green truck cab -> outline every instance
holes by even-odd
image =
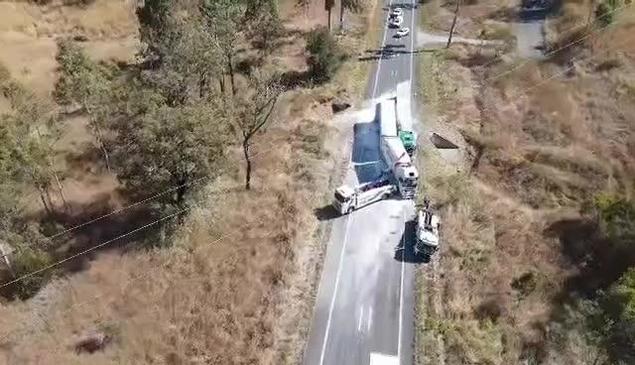
[[[410,157],[412,157],[416,149],[416,137],[414,133],[415,132],[410,131],[400,130],[399,133],[399,137],[405,149]]]

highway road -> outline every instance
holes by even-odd
[[[304,356],[304,365],[365,365],[370,363],[371,354],[376,353],[393,356],[394,364],[408,365],[413,363],[414,325],[414,262],[412,252],[413,224],[408,222],[415,212],[412,201],[386,200],[356,211],[349,215],[335,219],[333,223],[315,306],[312,326]],[[395,56],[391,58],[382,58],[376,61],[369,78],[368,98],[375,99],[387,92],[394,91],[397,83],[413,79],[413,55],[411,51],[414,44],[416,17],[415,0],[400,1],[386,0],[384,6],[400,6],[404,11],[404,26],[411,29],[409,36],[399,39],[394,37],[395,29],[385,28],[381,48],[395,50]],[[383,167],[374,162],[380,160],[378,123],[375,118],[375,110],[370,110],[355,123],[351,164],[345,183],[352,184],[375,179]],[[387,14],[386,10],[382,22],[386,22]]]

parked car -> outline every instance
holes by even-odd
[[[393,8],[390,13],[390,16],[393,17],[402,17],[404,13],[403,9],[396,7],[398,8]]]
[[[408,35],[410,30],[406,27],[404,27],[399,29],[398,29],[395,35],[396,38],[400,38],[404,37]]]
[[[397,17],[393,17],[389,19],[388,23],[390,27],[394,28],[398,28],[402,25],[403,21],[403,17],[399,16]]]

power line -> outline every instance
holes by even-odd
[[[597,35],[604,31],[617,25],[619,23],[615,22],[609,25],[587,33],[583,36],[560,47],[543,54],[546,58],[575,45],[583,41],[593,35]],[[492,77],[486,78],[484,82],[490,81],[490,78],[494,80],[513,72],[531,62],[531,60],[526,60],[507,71],[498,74]],[[592,24],[596,23],[601,19],[606,16],[612,15],[620,9],[620,13],[626,9],[631,7],[632,5],[623,4],[595,19]],[[481,66],[481,67],[485,68],[490,66],[499,60],[500,55],[497,55],[493,60]],[[573,26],[562,32],[568,32],[581,27],[579,26]]]
[[[559,76],[563,75],[574,67],[576,67],[572,64],[563,69],[536,83],[526,88],[520,90],[519,92],[526,95],[530,91],[544,84],[549,81],[554,79]],[[581,57],[575,58],[571,61],[579,61],[585,59],[589,60],[601,55],[605,54],[610,53],[611,49],[608,49],[599,53],[593,54],[587,57]],[[486,107],[481,109],[481,112],[488,110],[494,106]],[[619,44],[627,43],[625,41],[618,43]]]
[[[162,221],[173,218],[177,215],[189,210],[191,208],[186,208],[177,212],[161,218],[150,223],[144,225],[126,233],[108,240],[90,248],[75,254],[39,269],[25,274],[10,281],[0,284],[0,289],[1,289],[25,279],[51,269],[76,258],[84,255],[118,240],[157,224]],[[256,152],[251,158],[264,154],[261,152]],[[285,138],[284,136],[279,139]],[[229,189],[225,189],[226,192]]]
[[[222,235],[216,239],[203,246],[196,247],[195,252],[203,248],[212,246],[243,231],[251,225],[249,224],[245,224],[238,228]],[[80,307],[93,302],[101,298],[104,294],[99,294],[91,298],[75,304],[60,311],[61,314],[68,312],[74,308]],[[126,280],[123,282],[127,285],[148,277],[153,273],[149,272],[146,272],[135,277]],[[188,209],[184,209],[184,210],[162,218],[164,220],[172,218],[175,216]],[[0,338],[0,341],[5,341],[11,334],[11,332]],[[0,288],[13,284],[12,282],[1,285]],[[139,231],[146,228],[140,227],[134,231]],[[156,224],[159,220],[145,226]],[[125,234],[128,235],[135,233],[132,231]],[[45,321],[40,317],[35,317],[41,321]],[[257,221],[259,222],[263,222],[263,218]],[[113,240],[115,240],[125,235],[123,235]],[[30,275],[36,275],[35,272]]]
[[[0,284],[0,289],[1,289],[38,274],[49,270],[62,264],[89,253],[121,239],[148,228],[166,220],[171,219],[184,212],[189,210],[191,208],[186,208],[166,216],[144,225],[126,233],[96,245],[58,261],[37,270],[27,273],[7,282]]]
[[[98,217],[71,227],[65,230],[43,238],[48,240],[52,240],[58,237],[94,223],[111,216],[116,215],[138,206],[142,206],[160,197],[168,194],[184,187],[196,185],[206,180],[210,180],[210,177],[202,177],[192,181],[172,187],[136,202],[124,207],[117,209]],[[16,252],[34,246],[35,243],[25,245],[25,247],[13,249],[13,250],[0,256],[1,260]],[[251,156],[254,160],[265,151],[257,151]],[[283,140],[288,137],[284,136],[273,140],[276,141]]]
[[[121,239],[146,229],[166,220],[172,219],[178,215],[189,210],[191,208],[186,208],[139,227],[133,230],[63,259],[49,265],[43,268],[33,271],[7,282],[0,284],[0,288],[4,288],[20,281],[51,269],[67,262],[96,250]],[[124,207],[103,215],[99,217],[72,227],[46,238],[53,239],[67,233],[94,223],[100,220],[127,210],[137,206],[142,205],[183,187],[196,184],[208,178],[200,178],[193,181],[173,187]],[[593,34],[607,29],[609,27],[605,27],[587,34],[579,39],[546,54],[551,55],[563,50],[576,44],[591,36]],[[520,91],[521,93],[525,93],[566,72],[574,66],[569,66],[562,71],[550,76],[550,77]],[[247,227],[249,225],[245,225],[239,229],[223,235],[209,244],[215,244],[229,237]],[[497,79],[510,73],[530,62],[529,60],[507,71],[485,80]],[[67,311],[74,307],[81,306],[98,299],[102,295],[98,295],[91,299],[66,309]],[[150,275],[146,273],[129,280],[128,283],[134,282]],[[592,58],[598,56],[598,53],[589,57]],[[611,12],[618,11],[618,7]],[[619,8],[623,8],[628,7],[624,5]],[[259,154],[261,153],[256,153],[252,158]],[[16,251],[12,252],[3,256],[6,256]]]
[[[78,257],[125,237],[157,224],[162,221],[173,218],[177,215],[189,210],[188,208],[182,210],[145,225],[127,233],[102,243],[101,244],[59,261],[46,267],[24,275],[1,285],[0,288],[6,287],[26,278],[50,269]],[[566,72],[571,67],[569,67],[563,71],[550,76],[550,77],[522,90],[521,93],[525,93]],[[222,235],[218,238],[209,244],[214,244],[234,235],[238,232],[241,232],[250,225],[246,224],[245,225],[228,233]],[[65,309],[65,311],[69,311],[73,308],[80,306],[82,306],[100,298],[104,294],[102,294]],[[126,283],[132,283],[149,276],[151,273],[145,273],[134,278],[127,280]],[[595,54],[587,58],[594,58],[600,54]],[[2,338],[2,340],[6,339],[10,334],[8,334]],[[488,108],[483,109],[487,110]]]

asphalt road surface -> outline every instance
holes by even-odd
[[[369,365],[371,352],[394,356],[395,364],[413,364],[414,322],[414,259],[412,253],[414,226],[409,221],[414,214],[413,201],[387,200],[363,208],[348,215],[334,220],[319,288],[309,340],[304,355],[304,364],[309,365]],[[410,28],[410,35],[403,38],[395,38],[396,29],[385,28],[381,49],[393,51],[394,57],[386,58],[386,52],[376,61],[369,78],[369,98],[374,99],[387,92],[394,91],[397,83],[413,79],[413,55],[411,51],[414,41],[416,18],[415,0],[385,0],[384,7],[401,7],[404,11],[404,22],[402,26]],[[374,110],[370,110],[366,117],[361,117],[355,126],[351,166],[345,182],[349,184],[372,180],[381,173],[379,145],[379,133]],[[386,23],[387,11],[381,22]]]

